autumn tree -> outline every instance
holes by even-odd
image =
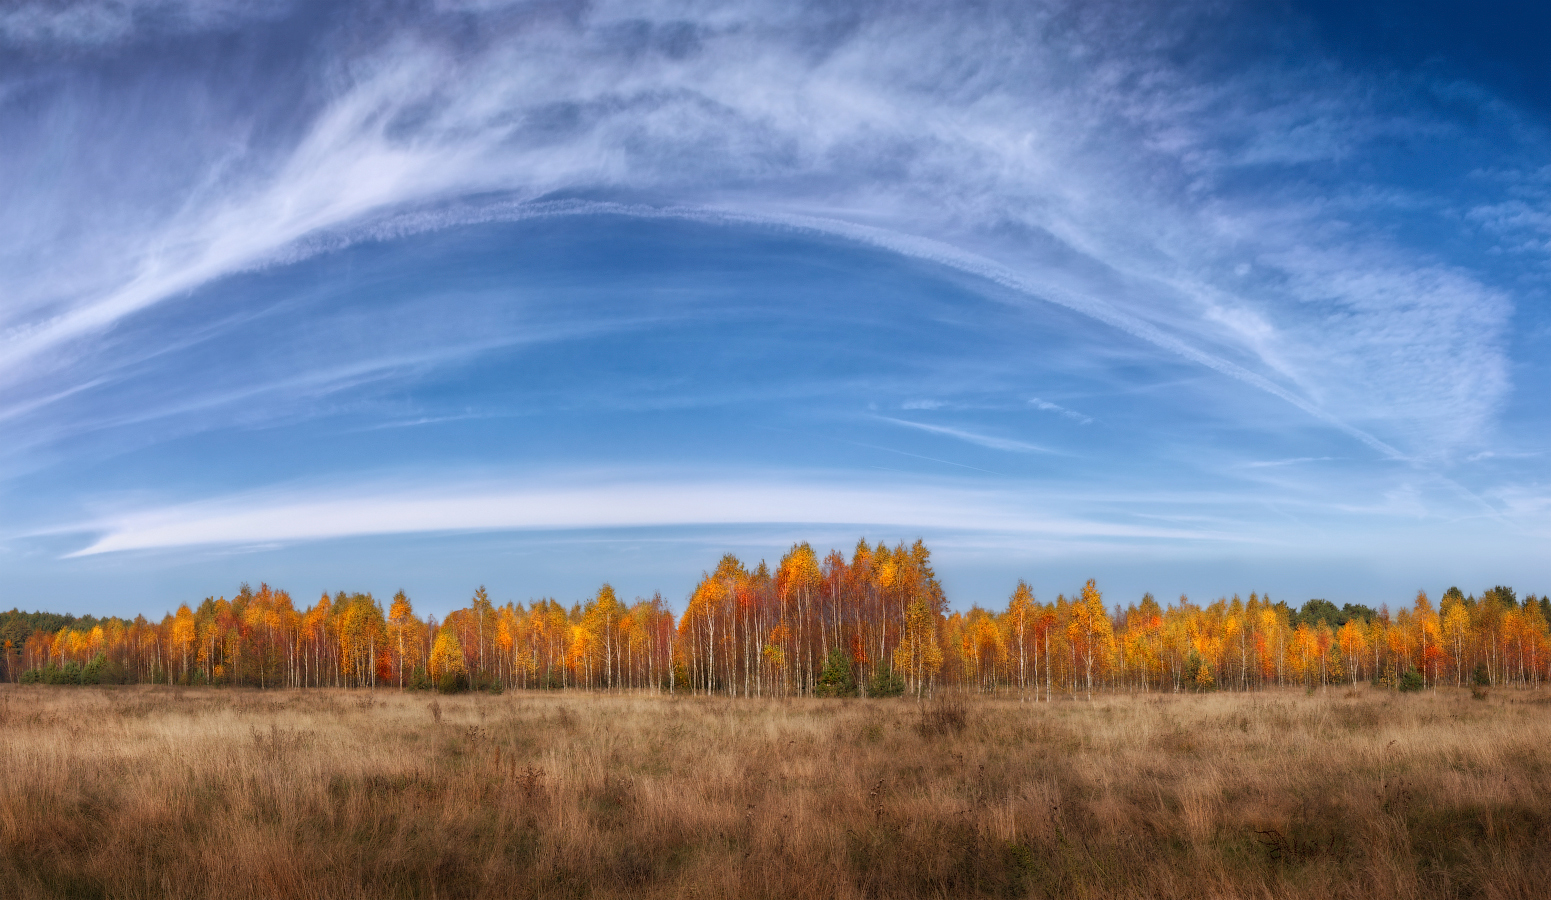
[[[405,669],[412,671],[420,664],[420,632],[424,626],[415,616],[410,598],[402,589],[395,593],[390,604],[387,623],[387,638],[393,648],[395,674],[400,688],[405,685]]]
[[[1022,702],[1025,698],[1027,687],[1029,646],[1032,636],[1035,613],[1035,599],[1032,590],[1024,580],[1020,579],[1010,597],[1005,619],[1017,659],[1019,695]],[[1035,659],[1037,672],[1037,654]]]
[[[429,659],[429,674],[432,682],[445,691],[455,690],[467,679],[467,672],[462,645],[455,628],[449,625],[443,625],[438,631]]]
[[[942,666],[943,654],[937,638],[937,623],[926,596],[917,596],[907,608],[902,637],[895,651],[893,660],[895,668],[906,673],[911,688],[919,700],[923,695],[923,691]]]
[[[1102,667],[1113,638],[1113,627],[1103,605],[1102,597],[1093,579],[1089,579],[1085,584],[1079,597],[1071,605],[1068,636],[1080,661],[1085,678],[1087,698],[1091,699],[1094,672],[1096,664]]]
[[[811,691],[810,675],[816,663],[814,649],[809,632],[809,611],[814,597],[823,584],[817,558],[810,544],[804,542],[793,545],[778,565],[775,577],[776,591],[781,603],[784,633],[793,645],[793,658],[803,681],[797,686],[799,691]]]

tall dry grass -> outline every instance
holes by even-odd
[[[444,697],[378,692],[271,693],[153,688],[81,689],[6,686],[0,697],[0,895],[19,897],[1226,897],[1546,897],[1551,881],[1551,697],[1529,693],[1398,695],[1364,689],[1311,697],[1300,694],[1116,697],[1043,706],[968,697],[920,708],[912,701],[763,701],[554,694]]]

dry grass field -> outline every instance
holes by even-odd
[[[1006,700],[762,701],[567,694],[438,697],[390,692],[53,688],[0,686],[0,894],[13,897],[1055,897],[1546,897],[1551,884],[1551,696],[1529,692],[1392,694],[1375,690],[1199,696],[1117,696],[1039,706]]]

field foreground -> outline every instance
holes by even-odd
[[[1551,695],[1506,690],[1482,700],[1454,690],[1405,696],[1377,690],[1190,696],[1121,696],[1037,706],[1009,700],[768,701],[562,694],[438,697],[389,691],[254,692],[157,688],[98,689],[0,686],[0,894],[21,897],[1048,897],[1540,897],[1551,882]]]

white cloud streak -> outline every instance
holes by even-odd
[[[1153,541],[1240,541],[1214,532],[1041,515],[997,492],[926,485],[876,487],[845,482],[771,477],[690,480],[636,475],[617,479],[552,478],[542,482],[448,483],[415,487],[378,483],[348,489],[264,491],[194,503],[120,512],[54,529],[53,533],[98,533],[99,538],[72,556],[206,545],[280,543],[373,535],[486,530],[559,530],[747,524],[802,524],[911,527],[941,531],[965,530],[1065,538]]]
[[[1333,461],[1333,457],[1300,457],[1277,460],[1257,461],[1248,462],[1243,464],[1245,468],[1273,468],[1300,465],[1313,462]]]
[[[1091,424],[1093,421],[1092,417],[1077,412],[1041,398],[1030,398],[1028,404],[1041,411],[1052,412],[1083,424]]]
[[[987,435],[956,428],[881,416],[875,416],[877,420],[934,434],[948,437],[979,446],[1006,452],[1019,453],[1049,453],[1053,451],[1027,442]]]
[[[27,2],[23,0],[0,10],[0,44],[50,47],[111,44],[135,37],[139,29],[154,29],[162,31],[201,31],[233,28],[255,19],[280,17],[293,5],[285,0],[81,0],[51,0]]]

